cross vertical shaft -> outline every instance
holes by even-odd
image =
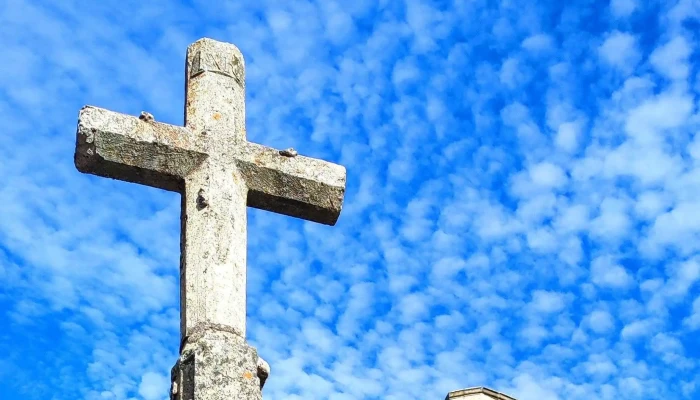
[[[181,229],[181,340],[185,340],[197,326],[209,326],[232,331],[244,338],[246,333],[246,218],[247,187],[236,165],[223,154],[210,151],[208,159],[184,179],[184,192],[182,196]],[[225,140],[232,144],[245,141],[244,68],[243,57],[235,46],[209,40],[201,40],[191,45],[187,51],[186,77],[185,126],[205,139]]]

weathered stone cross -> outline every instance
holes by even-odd
[[[184,400],[261,399],[261,389],[267,374],[264,361],[259,360],[255,349],[246,345],[246,205],[330,225],[337,221],[344,198],[346,171],[342,166],[297,155],[294,150],[280,151],[246,141],[244,61],[241,52],[233,45],[202,38],[190,46],[187,53],[185,127],[156,123],[150,114],[144,113],[138,118],[90,106],[84,107],[79,114],[75,160],[76,168],[82,172],[137,183],[181,193],[181,263],[180,268],[181,336],[180,357],[173,370],[172,398]]]

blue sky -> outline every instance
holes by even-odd
[[[700,145],[697,99],[700,1],[427,1],[167,1],[104,0],[100,2],[12,0],[0,3],[0,117],[3,132],[0,136],[0,317],[0,399],[165,399],[178,347],[179,194],[80,174],[72,164],[78,111],[85,103],[137,116],[144,109],[163,122],[182,124],[185,49],[201,36],[234,43],[244,52],[247,68],[247,133],[252,141],[343,164],[349,173],[346,200],[338,225],[329,227],[255,210],[249,210],[248,338],[273,369],[263,394],[268,399],[441,399],[450,389],[486,385],[525,400],[700,398]]]

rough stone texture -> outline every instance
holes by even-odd
[[[200,333],[196,334],[193,341],[185,345],[177,362],[171,371],[171,381],[170,400],[218,399],[235,399],[258,400],[262,399],[261,389],[262,385],[258,370],[259,357],[255,348],[248,346],[240,336],[232,333],[214,330],[204,330]]]
[[[302,156],[294,152],[284,152],[247,141],[245,129],[245,73],[243,57],[235,46],[202,38],[187,49],[185,127],[178,127],[157,122],[157,118],[146,112],[134,117],[86,105],[80,112],[76,142],[75,165],[82,172],[152,186],[181,193],[181,340],[183,348],[192,342],[191,335],[201,327],[246,336],[246,205],[330,225],[335,224],[342,208],[346,177],[345,168],[339,165]],[[221,399],[230,397],[201,397],[195,393],[197,399]]]
[[[155,122],[147,122],[138,118],[94,107],[87,106],[80,110],[76,141],[75,164],[79,171],[179,192],[183,189],[183,179],[206,160],[205,148],[194,141],[190,131],[184,128]]]

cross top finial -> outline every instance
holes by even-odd
[[[185,126],[194,131],[205,131],[220,138],[235,139],[245,139],[245,64],[243,56],[239,49],[233,44],[218,42],[204,37],[190,45],[187,50],[185,116]]]

